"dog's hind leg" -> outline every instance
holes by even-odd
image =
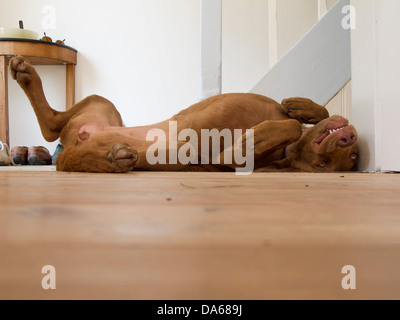
[[[120,115],[110,101],[98,96],[91,96],[87,98],[75,105],[70,109],[64,112],[54,110],[49,104],[44,93],[41,79],[35,69],[27,60],[20,56],[10,59],[10,69],[12,78],[15,79],[26,94],[35,112],[37,118],[44,138],[50,142],[57,140],[60,136],[60,134],[63,129],[71,119],[80,115],[87,111],[93,111],[93,108],[98,108],[96,114],[99,119],[95,119],[98,123],[100,121],[113,126],[122,126],[122,121]],[[87,121],[93,120],[93,117],[88,117]],[[102,113],[106,114],[102,118]]]
[[[69,115],[65,115],[63,112],[59,112],[51,108],[45,96],[40,78],[34,67],[30,65],[30,63],[21,56],[17,56],[10,60],[10,69],[12,78],[16,80],[20,86],[24,91],[29,99],[37,117],[43,136],[49,142],[55,141],[59,136],[59,134],[66,123],[67,123]]]

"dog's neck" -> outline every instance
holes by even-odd
[[[289,144],[284,150],[284,152],[282,156],[282,159],[280,160],[284,160],[287,159],[289,153],[289,149],[293,146],[293,144]],[[307,127],[303,125],[302,133],[304,134],[304,132],[308,129]]]
[[[287,157],[289,146],[287,146],[284,150],[284,152],[282,156],[282,159],[280,160],[283,160],[287,158]]]

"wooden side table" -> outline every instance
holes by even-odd
[[[10,145],[9,128],[8,95],[8,64],[11,57],[18,55],[24,56],[32,65],[66,65],[66,109],[75,104],[75,66],[77,63],[77,50],[64,45],[37,40],[14,39],[4,38],[0,38],[0,140]]]

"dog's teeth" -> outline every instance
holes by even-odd
[[[328,130],[329,134],[335,133],[335,132],[343,130],[348,126],[343,126],[345,127],[340,127],[342,128]]]

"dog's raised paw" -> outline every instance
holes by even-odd
[[[303,123],[310,124],[315,124],[329,117],[329,112],[323,107],[317,104],[310,99],[302,98],[289,98],[282,101],[281,105],[283,112],[293,119],[296,119]]]
[[[138,160],[138,153],[134,150],[128,144],[124,143],[120,143],[114,145],[111,149],[108,154],[108,158],[110,162],[114,164],[123,172],[127,172],[133,170]]]
[[[315,104],[309,99],[303,98],[288,98],[290,99],[285,99],[283,100],[281,105],[284,112],[285,113],[294,117],[299,114],[303,112],[311,107],[314,107]]]
[[[32,80],[32,70],[34,71],[33,67],[30,64],[26,59],[20,56],[16,56],[11,59],[9,64],[10,66],[10,70],[12,78],[22,85],[26,85],[30,83]]]

